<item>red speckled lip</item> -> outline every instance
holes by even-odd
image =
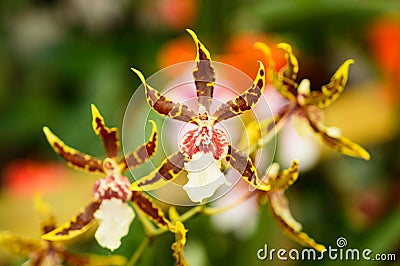
[[[199,152],[208,153],[212,153],[215,160],[219,160],[221,157],[225,157],[227,153],[228,149],[228,139],[226,133],[219,129],[212,128],[204,126],[197,129],[191,130],[184,135],[180,144],[180,149],[183,154],[192,160],[193,155]]]

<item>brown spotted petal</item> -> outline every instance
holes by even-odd
[[[274,173],[274,169],[277,164],[272,164],[270,168],[264,181],[264,183],[270,184],[271,185],[271,189],[272,191],[283,190],[287,189],[290,186],[297,180],[299,173],[299,165],[297,160],[294,160],[289,168],[282,171],[278,173]]]
[[[209,111],[210,106],[212,103],[213,94],[215,78],[215,71],[211,64],[211,59],[209,51],[205,47],[199,40],[196,34],[192,30],[186,29],[191,36],[196,44],[197,51],[197,55],[195,60],[197,65],[193,71],[193,75],[197,91],[198,103],[206,108],[206,111]]]
[[[216,120],[216,123],[233,117],[241,114],[253,108],[260,98],[264,91],[265,85],[265,70],[264,66],[260,60],[259,62],[260,66],[256,77],[254,80],[253,85],[241,94],[234,99],[222,104],[215,112],[213,115]]]
[[[119,143],[117,135],[117,128],[109,128],[105,126],[104,119],[101,115],[99,111],[94,104],[91,105],[92,115],[92,126],[94,131],[102,140],[104,144],[105,150],[108,157],[113,159],[117,158],[119,149]]]
[[[187,106],[184,104],[174,102],[166,96],[162,95],[156,90],[146,83],[143,74],[139,71],[133,68],[130,69],[136,73],[142,82],[145,88],[146,95],[147,101],[152,108],[154,110],[160,114],[167,116],[173,119],[179,120],[184,122],[188,122],[198,124],[195,120],[197,114]]]
[[[56,223],[55,218],[52,212],[50,207],[47,203],[43,201],[41,195],[37,194],[34,197],[34,205],[35,209],[39,215],[41,231],[42,234],[45,234],[55,229],[56,227]]]
[[[66,251],[62,251],[63,255],[64,261],[67,265],[92,266],[122,266],[127,264],[127,260],[125,257],[118,255],[105,255],[83,254],[79,254],[71,253]]]
[[[152,125],[152,132],[150,136],[149,141],[144,144],[140,145],[136,150],[128,154],[123,158],[119,164],[120,166],[121,172],[123,172],[129,168],[133,168],[138,166],[146,162],[155,154],[157,147],[157,127],[154,121],[150,120],[149,121]]]
[[[234,147],[230,146],[228,154],[226,158],[227,162],[231,164],[232,168],[233,168],[240,174],[241,174],[243,179],[253,187],[260,190],[269,191],[270,189],[270,185],[264,185],[259,179],[257,172],[257,170],[249,156]]]
[[[89,155],[83,153],[68,146],[55,135],[52,133],[48,127],[44,127],[43,130],[46,137],[49,143],[52,147],[56,153],[57,153],[66,160],[69,166],[81,170],[91,172],[95,172],[104,173],[102,161],[96,158]]]
[[[179,174],[182,170],[184,166],[185,157],[181,152],[176,152],[164,160],[159,167],[152,172],[148,175],[133,183],[130,187],[131,190],[136,191],[143,191],[154,190],[159,188],[165,185],[175,179]]]
[[[42,236],[43,240],[54,241],[58,241],[69,240],[74,238],[84,233],[95,223],[94,214],[99,207],[101,203],[97,201],[93,201],[83,210],[77,215],[63,225],[48,233]]]
[[[330,128],[326,127],[314,119],[311,114],[308,113],[307,116],[309,124],[316,135],[321,142],[327,146],[341,153],[349,156],[362,158],[366,160],[370,160],[370,154],[363,148],[359,145],[344,137],[340,135],[337,128]]]
[[[280,190],[278,191],[271,191],[267,192],[270,208],[274,217],[287,235],[295,241],[304,246],[311,247],[320,252],[326,249],[323,245],[317,243],[305,233],[301,231],[303,226],[293,218],[289,208],[287,199],[284,194],[284,190]]]
[[[281,79],[284,83],[291,84],[291,82],[295,81],[297,77],[297,74],[299,70],[299,66],[297,58],[295,56],[292,51],[292,47],[289,44],[285,43],[280,43],[276,46],[286,52],[285,56],[287,60],[287,66],[282,69],[279,73],[279,75]]]
[[[33,240],[22,238],[7,231],[0,231],[0,247],[4,250],[12,254],[19,255],[28,256],[35,253],[43,252],[43,248],[39,240]]]
[[[186,260],[184,254],[184,246],[186,243],[186,235],[187,231],[184,226],[179,220],[175,224],[175,241],[172,245],[171,248],[173,252],[173,255],[175,259],[176,263],[177,266],[187,266],[189,265]]]
[[[275,70],[275,63],[272,57],[271,51],[269,47],[265,44],[260,42],[256,42],[254,46],[263,53],[266,58],[268,62],[268,79],[281,95],[290,100],[295,102],[297,93],[296,90],[297,85],[294,80],[297,76],[298,66],[297,60],[292,53],[290,46],[286,46],[281,44],[280,48],[285,48],[284,50],[289,48],[290,53],[285,54],[288,61],[288,66],[284,69],[278,74]],[[289,78],[294,76],[294,79]]]
[[[309,95],[305,95],[302,101],[302,105],[315,105],[321,108],[327,107],[331,104],[340,96],[344,89],[346,85],[348,79],[349,67],[355,60],[349,59],[344,62],[333,75],[329,83],[321,87],[321,91],[312,91]]]
[[[155,204],[152,199],[143,192],[139,191],[133,191],[132,196],[132,203],[142,210],[146,215],[160,227],[168,230],[172,227],[169,221],[165,216],[164,212],[157,206]]]

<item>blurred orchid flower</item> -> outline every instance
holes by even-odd
[[[49,143],[58,154],[66,160],[69,166],[83,171],[103,173],[106,177],[96,180],[94,187],[94,200],[69,222],[44,234],[42,238],[46,240],[53,241],[66,240],[74,238],[80,235],[98,222],[99,226],[95,234],[95,237],[100,246],[110,249],[112,251],[118,248],[121,243],[121,238],[128,234],[129,227],[135,217],[134,212],[127,202],[132,202],[132,204],[143,212],[160,227],[168,229],[170,225],[164,214],[145,193],[129,190],[130,180],[122,174],[130,168],[136,167],[146,162],[149,158],[155,154],[157,146],[157,129],[155,123],[151,121],[153,128],[150,138],[148,142],[140,146],[134,151],[128,154],[123,159],[118,160],[119,147],[120,145],[117,135],[117,128],[109,128],[105,126],[104,120],[96,107],[92,104],[92,124],[94,132],[102,139],[108,158],[101,160],[80,152],[66,145],[46,127],[42,128],[45,134]]]
[[[311,247],[320,252],[326,249],[323,245],[317,243],[305,233],[302,231],[302,227],[300,223],[294,219],[289,208],[288,201],[284,193],[286,189],[294,183],[297,179],[299,174],[298,162],[296,159],[289,168],[279,172],[279,164],[273,163],[270,167],[263,181],[271,187],[271,191],[265,191],[257,190],[258,194],[259,204],[263,204],[266,198],[273,216],[275,219],[283,229],[286,234],[295,241],[302,245]]]
[[[271,133],[275,134],[292,115],[305,120],[308,125],[323,144],[346,155],[356,157],[362,158],[366,160],[370,160],[370,154],[362,147],[341,135],[339,129],[335,127],[327,127],[322,124],[322,109],[330,105],[340,96],[344,89],[347,82],[349,67],[355,61],[351,59],[346,60],[337,70],[333,75],[329,83],[322,86],[321,90],[311,91],[310,86],[310,81],[307,79],[302,80],[299,84],[296,81],[299,65],[290,45],[285,43],[278,44],[278,47],[286,52],[287,65],[277,73],[274,68],[274,62],[269,47],[262,43],[256,43],[255,47],[263,51],[269,62],[269,79],[280,94],[288,100],[290,104],[283,108],[273,117],[261,123],[267,132],[258,142],[262,145],[269,141]],[[275,124],[275,133],[270,130],[274,128]]]
[[[26,239],[18,236],[6,231],[0,231],[0,247],[9,252],[18,255],[30,258],[22,265],[33,265],[44,266],[49,265],[60,266],[65,264],[72,265],[104,266],[115,265],[126,265],[126,258],[118,255],[113,255],[105,256],[90,254],[80,254],[69,252],[65,244],[58,241],[51,241],[40,239]],[[49,206],[37,195],[35,198],[35,208],[39,214],[41,225],[41,234],[47,234],[56,228],[55,218],[52,214]]]
[[[256,169],[251,160],[246,154],[235,148],[229,143],[227,134],[223,131],[214,127],[219,122],[232,118],[252,109],[262,95],[265,85],[265,70],[263,65],[260,61],[259,70],[252,86],[234,99],[223,104],[211,115],[209,114],[212,101],[215,79],[215,71],[212,65],[210,53],[198,39],[193,31],[187,30],[195,42],[197,47],[196,66],[193,72],[194,81],[197,90],[198,108],[197,114],[186,105],[182,103],[176,103],[163,95],[146,83],[145,79],[141,72],[133,68],[132,69],[139,77],[144,85],[148,102],[152,109],[162,115],[188,123],[195,124],[197,128],[186,133],[179,142],[180,151],[171,155],[162,162],[161,166],[147,176],[132,184],[131,188],[133,191],[152,190],[159,188],[175,179],[184,168],[188,173],[188,181],[183,188],[193,202],[201,202],[205,199],[211,197],[220,186],[228,183],[224,175],[221,171],[221,160],[226,159],[234,169],[241,173],[243,179],[254,187],[263,186],[258,177]],[[267,191],[269,187],[263,187]]]

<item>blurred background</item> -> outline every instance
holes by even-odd
[[[96,104],[110,126],[121,127],[125,109],[133,92],[141,83],[129,68],[135,66],[147,76],[171,64],[194,59],[195,47],[185,28],[192,28],[211,52],[214,60],[230,64],[252,77],[258,68],[256,61],[265,58],[251,46],[256,40],[270,44],[279,67],[285,64],[281,54],[274,46],[281,41],[291,43],[300,63],[300,78],[310,78],[313,90],[328,82],[335,69],[346,59],[353,58],[356,63],[351,66],[348,85],[343,94],[325,113],[325,125],[340,127],[343,135],[366,147],[373,157],[369,162],[347,157],[318,145],[308,149],[318,149],[296,183],[287,193],[294,217],[303,224],[304,230],[321,244],[335,246],[337,237],[346,237],[350,248],[369,248],[376,252],[395,253],[400,260],[400,112],[400,2],[396,1],[282,0],[278,1],[236,0],[156,0],[152,1],[106,0],[1,0],[0,8],[0,230],[7,230],[27,238],[39,238],[39,227],[32,201],[34,191],[40,191],[52,207],[59,223],[66,221],[91,199],[92,184],[97,177],[68,169],[47,143],[42,132],[42,126],[48,126],[67,143],[80,150],[104,158],[104,152],[100,140],[92,133],[90,103]],[[272,248],[301,248],[283,234],[266,207],[237,226],[228,225],[229,220],[197,217],[186,224],[189,230],[186,251],[190,265],[309,265],[310,261],[259,261],[255,253],[266,244]],[[140,265],[174,265],[170,247],[175,236],[167,233],[155,241],[145,253]],[[122,247],[115,252],[130,257],[145,233],[137,220],[132,226],[130,236],[124,239]],[[89,240],[70,246],[72,250],[109,254],[93,241]],[[281,135],[276,161],[292,160],[283,143],[292,135]],[[24,258],[14,257],[0,251],[0,265],[20,265]],[[338,265],[331,261],[319,261],[316,265]],[[299,159],[307,160],[307,147]],[[241,233],[251,223],[253,228]],[[382,265],[376,261],[367,265]],[[400,265],[397,261],[387,265]]]

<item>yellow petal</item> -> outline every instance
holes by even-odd
[[[295,93],[295,87],[297,86],[293,79],[292,79],[283,75],[294,76],[287,73],[293,71],[298,69],[297,59],[293,56],[286,54],[286,58],[288,58],[288,65],[286,68],[286,75],[285,72],[276,73],[275,68],[275,63],[272,57],[271,51],[269,47],[265,44],[260,42],[256,42],[254,47],[262,52],[265,56],[268,62],[268,79],[280,94],[291,101],[295,101],[296,97],[294,93]],[[287,48],[284,43],[282,48]],[[291,47],[290,50],[291,53]]]
[[[330,105],[340,96],[344,89],[346,85],[348,79],[349,69],[350,65],[354,63],[354,60],[348,59],[341,65],[333,75],[329,83],[322,86],[321,91],[314,91],[303,99],[302,104],[305,105],[315,105],[321,108],[326,107]]]
[[[171,248],[173,252],[173,255],[175,259],[176,263],[177,266],[187,266],[188,264],[185,258],[184,253],[184,246],[186,242],[186,233],[187,231],[184,226],[179,220],[175,224],[175,231],[176,229],[175,237],[175,241],[172,245]]]
[[[301,245],[313,248],[321,253],[326,248],[322,245],[317,243],[305,233],[301,231],[302,227],[300,223],[295,220],[292,215],[289,208],[287,199],[284,194],[283,190],[279,190],[281,191],[275,192],[271,191],[267,193],[270,205],[270,208],[274,217],[287,235],[295,241]]]
[[[91,105],[92,115],[92,126],[95,133],[97,135],[102,139],[107,155],[110,158],[116,159],[118,155],[119,147],[120,145],[117,134],[118,132],[117,128],[108,128],[105,124],[104,119],[97,108],[94,104]]]
[[[159,188],[174,180],[179,174],[182,170],[184,166],[184,160],[185,158],[183,154],[179,152],[176,152],[165,159],[158,168],[153,171],[148,175],[144,177],[133,183],[130,187],[131,190],[136,191],[143,191],[154,190]]]
[[[252,86],[245,91],[234,99],[222,104],[214,113],[212,116],[215,117],[215,121],[216,123],[236,116],[241,114],[253,108],[263,94],[265,87],[265,74],[266,76],[265,69],[263,63],[259,60],[259,68],[256,77],[253,82]]]
[[[323,125],[317,121],[315,121],[309,113],[308,116],[308,121],[312,129],[316,134],[316,135],[321,142],[327,146],[343,154],[354,157],[358,157],[366,160],[370,160],[370,154],[364,148],[348,139],[340,135],[340,131],[336,130],[332,130],[332,128],[328,128]]]
[[[43,251],[43,248],[39,240],[31,240],[22,238],[11,233],[7,231],[0,231],[0,247],[4,250],[12,254],[19,255],[29,256],[29,255],[34,253],[35,252],[39,252]]]
[[[282,171],[276,174],[272,173],[269,173],[272,171],[268,171],[266,178],[264,182],[271,185],[271,190],[275,191],[283,189],[284,190],[286,189],[296,181],[298,177],[299,173],[299,165],[297,160],[294,160],[289,168]]]
[[[142,211],[143,213],[160,227],[168,230],[172,230],[174,228],[173,227],[170,222],[166,217],[164,213],[161,208],[156,205],[153,201],[151,197],[148,196],[145,192],[137,191],[133,191],[132,198],[132,202],[137,208],[137,209]]]
[[[54,215],[52,213],[50,206],[45,202],[43,200],[40,194],[35,194],[34,197],[34,206],[39,215],[41,226],[41,230],[43,235],[55,229],[56,227],[56,223]]]
[[[199,40],[196,34],[192,30],[186,29],[191,36],[196,44],[196,48],[197,54],[195,59],[197,66],[194,68],[193,73],[196,89],[199,106],[203,106],[208,113],[211,104],[212,104],[214,85],[216,79],[215,75],[215,71],[212,66],[211,57],[209,51],[205,47]]]
[[[132,152],[127,154],[119,163],[120,170],[121,174],[129,168],[133,168],[145,163],[146,162],[156,153],[157,149],[157,139],[158,133],[156,124],[153,120],[149,120],[149,121],[152,125],[152,132],[149,138],[148,142],[145,143],[139,146],[136,150]]]
[[[145,89],[146,97],[148,103],[154,111],[162,115],[169,116],[167,117],[185,122],[194,123],[198,123],[194,120],[196,120],[197,114],[186,105],[184,104],[174,102],[166,96],[162,95],[148,84],[147,83],[142,73],[138,69],[130,68],[140,79],[143,84]]]
[[[75,238],[81,235],[90,229],[95,223],[94,214],[101,204],[97,201],[93,201],[84,209],[77,215],[63,225],[46,234],[42,236],[42,239],[50,241],[61,241],[70,240]]]
[[[81,152],[68,146],[55,135],[51,131],[48,127],[43,127],[43,131],[50,145],[52,146],[53,150],[66,160],[68,165],[73,168],[85,171],[92,172],[97,172],[104,173],[102,161],[96,158]]]
[[[295,81],[297,77],[297,74],[299,70],[299,66],[298,61],[294,54],[293,53],[292,48],[289,44],[285,43],[280,43],[276,46],[286,52],[285,56],[287,60],[287,65],[280,74],[283,78],[286,78],[290,80]]]

